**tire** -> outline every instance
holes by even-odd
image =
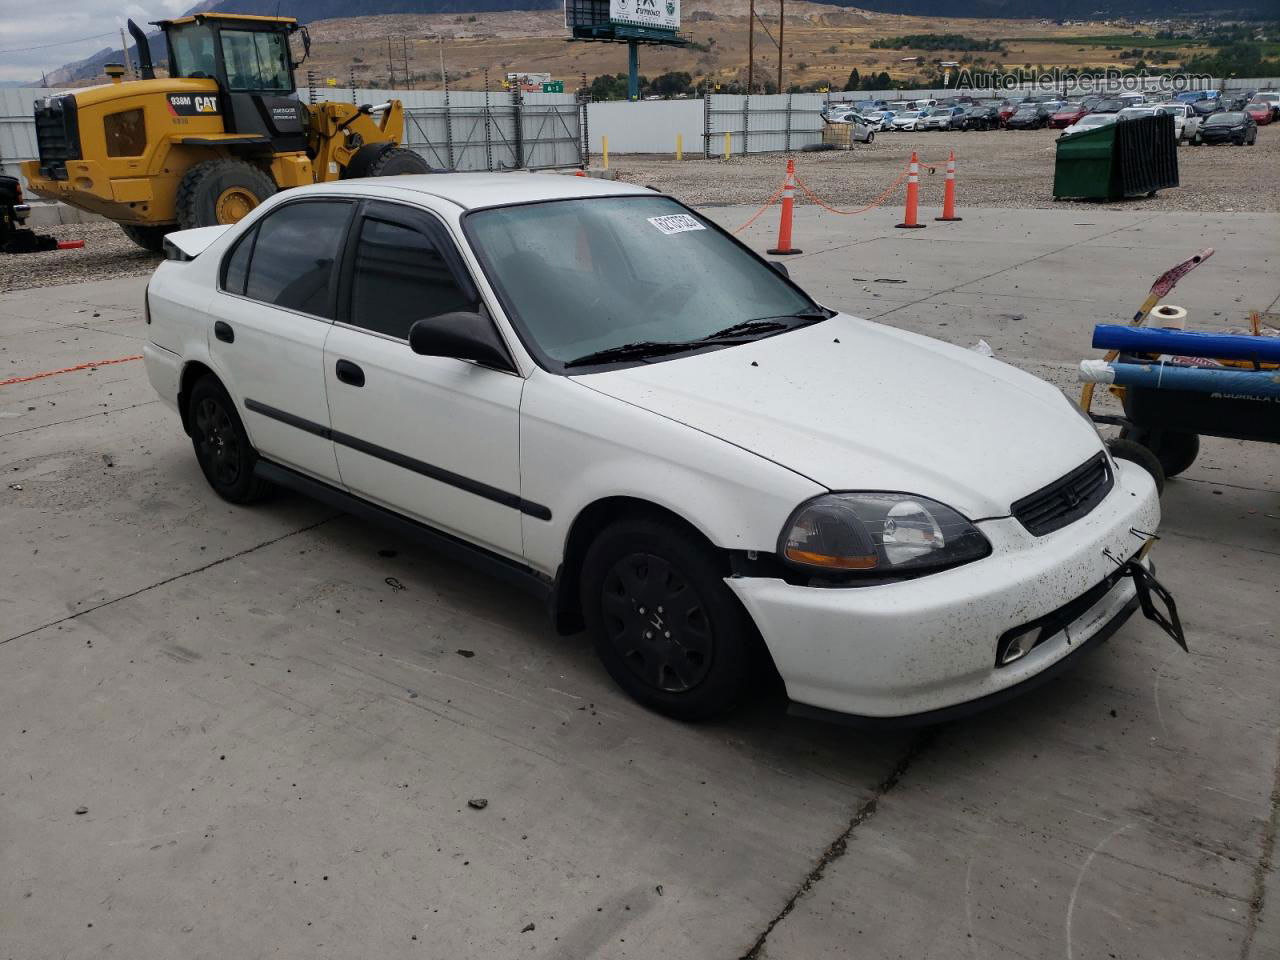
[[[1184,472],[1193,465],[1198,456],[1200,444],[1199,434],[1167,431],[1155,434],[1140,430],[1132,430],[1125,428],[1121,432],[1122,439],[1140,444],[1154,455],[1160,463],[1166,477],[1174,477]]]
[[[194,385],[188,399],[187,424],[193,443],[197,460],[209,484],[222,499],[235,504],[247,504],[262,498],[269,488],[267,483],[255,475],[254,466],[259,458],[251,443],[229,394],[215,377],[207,374]]]
[[[1112,456],[1117,459],[1124,459],[1140,466],[1150,474],[1154,479],[1158,495],[1163,493],[1166,476],[1159,460],[1147,447],[1135,441],[1123,438],[1107,440],[1107,446]]]
[[[585,555],[581,580],[584,617],[598,655],[609,674],[631,696],[649,709],[680,720],[700,720],[727,713],[742,700],[759,674],[760,645],[753,623],[723,580],[726,572],[715,553],[695,536],[669,520],[638,518],[619,521],[600,533]]]
[[[875,136],[874,131],[869,131],[866,138],[865,143],[869,145],[873,143]]]
[[[136,244],[144,249],[154,253],[160,253],[163,249],[163,242],[166,235],[176,229],[173,225],[158,226],[126,224],[121,222],[120,226],[125,235]]]
[[[182,229],[234,223],[278,190],[270,176],[260,169],[244,161],[226,158],[220,158],[200,163],[189,169],[180,182],[175,203],[177,219]]]
[[[367,176],[374,177],[403,175],[428,174],[432,172],[431,168],[423,158],[413,151],[402,147],[392,147],[382,151],[379,155],[369,166]]]

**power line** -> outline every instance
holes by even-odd
[[[102,34],[71,40],[23,48],[15,48],[0,50],[0,54],[9,54],[14,53],[27,52],[83,42],[113,36],[114,32],[108,32]]]

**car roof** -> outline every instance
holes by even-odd
[[[466,210],[543,201],[634,194],[654,194],[651,190],[637,185],[583,176],[508,172],[504,173],[455,173],[412,175],[337,181],[307,188],[310,193],[356,194],[373,197],[403,198],[406,192],[438,197]]]

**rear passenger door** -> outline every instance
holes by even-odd
[[[334,317],[337,289],[337,262],[356,205],[351,201],[327,198],[290,201],[274,208],[245,233],[225,257],[220,269],[219,288],[210,306],[209,349],[215,370],[233,397],[255,448],[266,458],[332,484],[338,481],[337,463],[328,433],[330,424],[324,385],[323,348]]]
[[[522,555],[519,461],[519,406],[524,380],[517,374],[450,357],[420,356],[408,344],[409,329],[416,320],[455,311],[476,309],[480,298],[445,225],[418,207],[373,200],[363,204],[344,257],[340,310],[326,344],[324,366],[335,448],[343,483],[352,493],[515,559]]]

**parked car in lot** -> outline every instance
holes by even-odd
[[[1114,98],[1106,98],[1096,103],[1091,110],[1091,113],[1117,113],[1129,105],[1125,100]]]
[[[917,130],[917,124],[921,116],[920,111],[908,110],[903,110],[895,113],[892,120],[892,125],[891,129],[897,131],[913,131]]]
[[[936,106],[931,108],[918,119],[917,128],[924,131],[939,130],[951,130],[955,120],[964,113],[964,108],[959,106]]]
[[[1050,126],[1056,128],[1065,128],[1079,121],[1088,111],[1081,102],[1067,103],[1054,112],[1050,119]]]
[[[1198,129],[1202,119],[1192,108],[1189,104],[1175,102],[1158,104],[1157,108],[1160,112],[1171,114],[1174,118],[1176,136],[1181,140],[1190,140]]]
[[[892,129],[892,121],[895,115],[894,111],[888,110],[876,110],[866,115],[869,122],[876,123],[875,129],[880,132],[888,131]]]
[[[1274,91],[1260,91],[1253,94],[1250,101],[1257,102],[1265,102],[1271,105],[1272,111],[1272,121],[1280,120],[1280,92]]]
[[[1225,110],[1224,104],[1220,98],[1211,98],[1194,101],[1190,105],[1197,116],[1206,117]]]
[[[1273,109],[1271,104],[1267,101],[1256,100],[1251,102],[1245,107],[1243,112],[1247,113],[1252,120],[1258,125],[1263,125],[1270,124],[1273,119]]]
[[[953,120],[953,127],[961,131],[998,129],[1001,124],[999,107],[995,105],[975,105]]]
[[[1247,112],[1225,111],[1213,114],[1203,120],[1192,143],[1197,145],[1202,144],[1231,143],[1238,145],[1253,145],[1257,138],[1257,124]]]
[[[852,128],[850,132],[850,139],[866,143],[873,143],[875,130],[879,128],[880,122],[878,117],[874,121],[863,117],[858,113],[850,111],[827,118],[828,122],[837,125],[848,125]]]
[[[1041,129],[1047,125],[1052,114],[1051,109],[1041,104],[1035,103],[1021,105],[1006,121],[1005,126],[1009,129]]]
[[[1111,458],[1091,423],[1053,386],[1013,367],[953,345],[839,313],[820,304],[708,218],[644,187],[553,175],[459,174],[344,181],[276,193],[236,224],[175,233],[146,293],[146,371],[163,401],[177,410],[207,481],[225,501],[247,504],[278,484],[393,528],[531,591],[565,632],[586,628],[608,673],[641,704],[683,719],[717,715],[749,696],[755,676],[776,670],[792,700],[812,710],[927,723],[983,707],[1032,686],[1114,633],[1135,608],[1149,568],[1142,548],[1160,520],[1154,480],[1140,466]]]
[[[1116,122],[1117,114],[1110,113],[1102,114],[1087,114],[1076,123],[1064,129],[1059,136],[1063,136],[1093,129]]]

